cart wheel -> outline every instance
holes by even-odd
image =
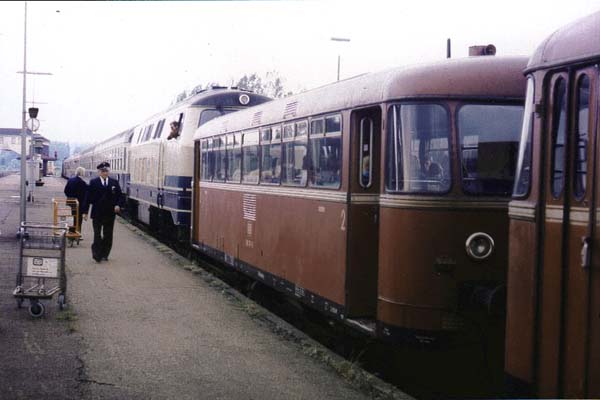
[[[18,298],[16,299],[17,305],[17,306],[20,310],[22,308],[23,300],[24,302],[23,298]]]
[[[32,300],[30,305],[29,308],[29,312],[32,317],[37,318],[42,317],[45,311],[45,308],[43,304],[37,301]]]
[[[63,311],[66,306],[65,294],[64,296],[64,294],[60,294],[58,297],[58,301],[59,309]]]

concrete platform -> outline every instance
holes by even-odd
[[[54,302],[48,304],[46,317],[33,320],[24,309],[18,310],[11,294],[16,276],[18,242],[14,238],[19,219],[18,176],[0,177],[0,358],[0,395],[1,399],[24,398],[147,399],[334,399],[409,398],[402,393],[341,359],[287,324],[237,293],[223,283],[121,219],[115,223],[114,242],[109,261],[98,264],[91,258],[92,221],[83,222],[83,242],[67,250],[68,296],[69,308],[61,313]],[[28,204],[28,219],[50,222],[52,217],[51,197],[61,196],[65,180],[46,177],[44,186],[35,188],[35,202]]]

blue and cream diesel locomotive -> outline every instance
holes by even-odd
[[[189,97],[150,117],[131,128],[124,131],[69,158],[64,160],[63,177],[71,177],[78,166],[86,168],[87,179],[95,175],[95,166],[102,161],[108,161],[111,166],[111,175],[118,179],[127,197],[128,212],[134,218],[169,237],[184,240],[188,237],[191,211],[191,186],[193,167],[193,136],[197,128],[213,118],[266,102],[272,99],[245,90],[214,86],[209,89],[198,91]]]

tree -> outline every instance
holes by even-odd
[[[249,75],[245,75],[234,85],[241,89],[253,91],[255,93],[275,98],[279,98],[286,97],[293,94],[291,91],[286,91],[283,84],[283,80],[277,71],[268,71],[263,79],[258,73],[253,73]]]

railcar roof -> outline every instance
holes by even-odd
[[[174,110],[191,106],[211,106],[218,105],[224,107],[233,107],[240,106],[240,103],[237,101],[238,97],[233,98],[233,96],[238,96],[246,93],[250,99],[248,106],[256,105],[272,99],[269,97],[257,94],[251,91],[238,88],[219,87],[217,88],[210,88],[190,96],[183,100],[171,105],[166,109],[156,113],[144,120],[140,125],[144,125],[150,121],[160,118],[161,116]]]
[[[459,97],[482,98],[488,97],[521,99],[525,95],[525,80],[523,72],[527,62],[527,57],[508,57],[480,56],[457,59],[448,59],[434,63],[395,68],[376,73],[365,74],[281,99],[276,100],[209,121],[197,130],[194,139],[221,133],[238,131],[253,126],[259,126],[351,108],[376,104],[389,100],[411,98]]]
[[[531,71],[543,68],[562,65],[562,64],[593,59],[600,59],[600,11],[575,21],[557,30],[540,44],[529,61],[526,71]]]

